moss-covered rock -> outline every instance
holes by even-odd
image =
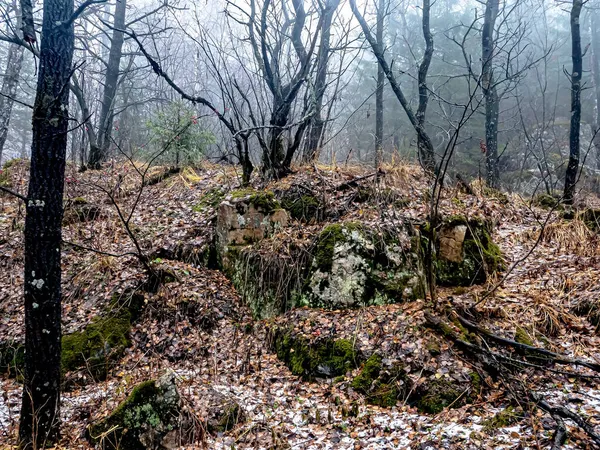
[[[293,219],[305,222],[317,222],[323,219],[324,211],[324,207],[320,199],[313,195],[297,192],[291,189],[284,193],[281,198],[281,206],[290,213],[290,215]]]
[[[594,209],[590,208],[585,210],[577,215],[585,224],[589,229],[595,232],[600,231],[600,209]]]
[[[400,365],[394,364],[390,367],[384,367],[383,358],[379,355],[375,353],[365,362],[358,376],[352,381],[351,385],[353,389],[365,395],[367,401],[371,404],[383,407],[392,407],[396,405],[397,401],[409,393],[409,382],[405,372]]]
[[[131,315],[128,311],[124,310],[115,316],[99,317],[86,326],[82,331],[64,335],[62,339],[62,357],[61,364],[63,372],[68,372],[85,368],[95,380],[104,380],[110,370],[118,361],[130,344],[129,337],[129,332],[131,328]]]
[[[248,188],[250,189],[244,189],[232,191],[230,195],[232,200],[246,200],[246,202],[254,207],[261,212],[269,214],[278,209],[282,209],[281,204],[277,201],[273,192],[271,191],[258,191]]]
[[[546,193],[541,193],[532,198],[532,205],[542,208],[547,209],[554,209],[563,210],[564,206],[560,204],[560,196],[556,196],[550,195]]]
[[[207,431],[214,434],[227,432],[246,420],[246,414],[237,402],[229,397],[212,389],[203,395],[204,402],[208,404],[207,410],[205,412],[205,419]]]
[[[198,212],[202,212],[209,208],[216,209],[225,197],[225,191],[219,187],[215,187],[217,188],[212,188],[207,191],[200,197],[200,201],[192,207],[192,210]]]
[[[437,281],[440,286],[469,286],[484,283],[489,275],[503,268],[503,258],[500,250],[491,237],[491,225],[482,220],[476,219],[468,220],[461,216],[456,216],[445,220],[436,236],[436,250],[437,257],[435,262]],[[447,240],[452,249],[445,252],[443,247],[445,236],[449,236]],[[455,258],[455,251],[458,245],[460,258]],[[458,236],[462,236],[461,242],[457,243]]]
[[[110,450],[122,449],[135,450],[174,448],[189,442],[189,417],[183,411],[179,394],[178,394],[173,373],[167,373],[159,379],[144,382],[136,386],[126,400],[122,402],[110,416],[89,426],[86,435],[93,444],[99,444],[103,449]]]
[[[357,367],[361,357],[351,342],[345,339],[323,339],[313,342],[302,336],[294,335],[292,331],[284,329],[276,329],[272,334],[272,345],[279,359],[284,362],[294,375],[301,376],[308,381],[316,377],[331,378],[343,375],[349,370]]]
[[[428,381],[417,390],[416,401],[416,405],[420,412],[431,414],[438,414],[451,405],[454,407],[459,407],[463,405],[458,400],[464,392],[455,382],[441,378]]]
[[[321,231],[314,244],[312,269],[303,289],[301,303],[309,306],[336,309],[397,302],[422,297],[424,293],[424,280],[418,252],[412,244],[419,241],[411,239],[410,230],[395,230],[395,232],[381,232],[373,230],[358,223],[349,222],[328,225]]]

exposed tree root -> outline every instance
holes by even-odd
[[[515,380],[505,376],[508,371],[506,365],[526,366],[545,371],[549,371],[574,377],[591,378],[598,378],[598,376],[579,374],[575,372],[564,372],[514,359],[469,341],[467,337],[455,331],[453,327],[440,318],[426,311],[425,316],[427,326],[439,331],[445,336],[453,341],[483,365],[490,374],[503,377],[508,384],[524,395],[518,395],[519,400],[528,398],[534,406],[546,412],[555,420],[557,427],[552,440],[552,450],[558,450],[567,439],[567,430],[563,419],[569,419],[585,432],[596,444],[600,446],[600,435],[595,431],[594,426],[579,414],[563,406],[552,406],[540,395],[524,388],[515,386]],[[543,355],[548,363],[576,365],[589,368],[595,371],[600,371],[600,365],[567,357],[544,349],[520,343],[495,335],[462,317],[457,315],[459,322],[463,326],[497,342],[525,351]]]
[[[560,354],[548,350],[543,348],[532,346],[527,344],[521,343],[496,335],[472,322],[457,314],[457,317],[461,324],[467,328],[491,339],[496,342],[513,347],[521,352],[534,353],[543,356],[545,361],[566,365],[575,365],[585,367],[600,373],[600,364],[599,364],[577,359],[572,359]]]

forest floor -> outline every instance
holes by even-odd
[[[62,449],[91,448],[84,436],[87,424],[112,412],[138,382],[158,377],[168,368],[177,374],[179,391],[189,408],[201,419],[207,408],[205,394],[210,388],[237,400],[248,420],[228,432],[205,436],[203,443],[188,448],[241,449],[548,449],[557,423],[551,416],[513,393],[513,385],[482,371],[470,355],[425,325],[428,300],[340,311],[297,309],[275,319],[255,320],[223,273],[192,264],[157,258],[152,263],[177,274],[177,279],[146,296],[146,309],[130,333],[132,345],[105,381],[95,382],[84,372],[68,374],[69,388],[62,395]],[[478,324],[511,340],[518,334],[532,344],[578,359],[600,363],[600,341],[594,307],[581,311],[583,304],[599,305],[600,279],[600,239],[579,220],[565,221],[555,212],[532,206],[530,200],[496,193],[469,195],[452,188],[444,192],[441,208],[444,212],[489,217],[497,224],[494,239],[502,250],[507,269],[518,263],[493,295],[483,297],[507,272],[501,273],[481,287],[440,289],[437,301],[457,311],[468,311],[478,300]],[[333,334],[351,339],[366,355],[380,348],[396,352],[410,365],[426,377],[437,379],[477,370],[482,376],[482,386],[469,403],[431,415],[419,413],[413,404],[400,401],[392,408],[373,407],[344,380],[323,379],[309,382],[293,375],[270,348],[268,329],[275,323],[289,323],[307,335]],[[143,281],[142,268],[135,256],[108,256],[132,251],[133,246],[118,217],[115,206],[106,200],[106,190],[120,199],[116,201],[128,214],[137,197],[139,178],[128,165],[80,174],[69,168],[65,198],[68,205],[80,198],[100,208],[93,220],[75,221],[64,228],[64,333],[80,330],[107,306],[113,293]],[[232,169],[211,166],[193,171],[189,168],[143,190],[130,222],[144,249],[155,249],[181,242],[201,247],[211,239],[215,209],[198,207],[212,188],[235,189],[239,183]],[[0,195],[0,342],[23,342],[23,208],[16,200]],[[600,434],[600,387],[593,371],[565,365],[545,367],[518,366],[509,377],[525,391],[540,394],[549,404],[565,406],[587,420]],[[399,213],[419,219],[426,215],[426,183],[414,167],[389,168],[382,179],[387,192],[396,192],[404,199],[399,212],[384,199],[360,204],[346,191],[333,190],[328,203],[339,211],[339,220],[392,221]],[[321,189],[342,183],[374,186],[374,178],[360,179],[369,172],[354,168],[306,168],[284,180],[261,187],[275,190],[300,182]],[[0,381],[0,448],[8,448],[15,439],[22,386],[18,380],[4,375]],[[590,437],[570,420],[565,420],[569,436],[562,449],[596,448]],[[280,240],[309,238],[314,225],[293,224],[281,232]],[[11,188],[26,192],[26,162],[10,167]],[[433,339],[439,344],[439,355],[431,359],[427,347]],[[183,313],[179,305],[194,303],[193,313]],[[550,214],[543,237],[538,240],[540,229]],[[595,206],[596,199],[588,198],[585,206]]]

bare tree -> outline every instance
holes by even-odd
[[[496,82],[494,78],[494,64],[495,44],[494,39],[496,19],[498,15],[499,4],[499,0],[487,0],[486,4],[482,34],[482,88],[485,98],[486,111],[485,118],[486,154],[486,177],[487,183],[490,187],[497,188],[499,184],[498,149],[498,142],[499,100]]]
[[[327,72],[331,50],[330,45],[332,23],[335,12],[340,4],[340,0],[326,0],[325,8],[322,13],[323,19],[323,23],[320,43],[317,58],[317,67],[314,85],[313,100],[313,113],[309,120],[308,131],[304,151],[303,159],[306,161],[313,161],[317,159],[321,150],[324,134],[325,122],[322,115],[324,95],[327,87]]]
[[[24,59],[24,47],[16,43],[10,43],[6,63],[6,67],[2,84],[0,91],[0,163],[1,165],[3,149],[8,135],[9,127],[13,105],[17,92],[17,86]],[[13,9],[17,15],[17,30],[21,28],[21,15],[20,10],[15,1],[13,1]]]
[[[115,101],[120,73],[120,64],[122,56],[122,49],[124,41],[124,35],[122,31],[125,27],[127,0],[117,0],[115,8],[113,34],[111,39],[111,43],[104,81],[104,90],[99,121],[99,129],[97,137],[97,141],[90,141],[90,150],[88,162],[89,168],[98,169],[101,162],[106,159],[111,139],[113,124],[113,114]]]
[[[572,51],[572,71],[570,75],[571,83],[571,112],[569,145],[570,149],[569,160],[565,176],[565,183],[563,199],[566,204],[571,204],[573,203],[578,174],[580,158],[580,137],[581,115],[581,100],[583,61],[583,57],[581,44],[580,21],[580,16],[584,1],[582,0],[573,0],[570,16]]]
[[[384,99],[383,99],[385,80],[385,74],[381,64],[378,64],[377,77],[377,82],[375,98],[375,168],[379,169],[381,162],[383,151],[383,121]],[[381,48],[385,48],[383,37],[385,16],[386,0],[379,0],[377,9],[376,30],[376,39]]]
[[[429,173],[434,173],[435,169],[435,150],[431,139],[425,128],[425,114],[428,96],[427,81],[427,73],[433,52],[432,41],[428,42],[429,52],[426,51],[419,72],[419,85],[423,87],[419,97],[420,108],[423,112],[422,116],[418,118],[411,106],[385,57],[384,49],[381,42],[378,42],[373,36],[367,23],[357,7],[356,0],[350,0],[350,6],[361,27],[366,39],[369,43],[376,58],[387,78],[394,93],[398,99],[417,135],[417,142],[420,161],[425,170]],[[428,30],[430,3],[428,0],[424,0],[423,7],[423,28],[425,31],[426,24]],[[430,33],[428,38],[431,39]]]
[[[26,201],[24,298],[25,308],[25,368],[19,432],[20,445],[26,449],[45,447],[56,441],[59,435],[61,334],[61,238],[63,211],[64,174],[67,147],[69,86],[74,45],[74,35],[73,22],[81,9],[74,13],[73,0],[44,1],[38,84],[33,116],[33,137],[29,188]],[[24,25],[30,20],[23,6]]]

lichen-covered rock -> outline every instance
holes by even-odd
[[[412,239],[408,231],[392,233],[380,233],[356,223],[332,224],[324,228],[316,240],[312,270],[302,293],[302,303],[310,306],[336,309],[397,302],[422,297],[425,289],[422,270],[417,250],[414,246],[418,239]]]
[[[110,416],[88,427],[87,436],[92,443],[99,444],[102,449],[109,450],[123,449],[132,450],[161,449],[173,449],[188,443],[192,435],[192,422],[189,414],[184,409],[175,382],[175,373],[168,372],[157,380],[146,381],[136,386],[126,400],[122,402]]]
[[[249,191],[235,191],[218,207],[216,226],[217,251],[221,259],[222,266],[226,271],[232,264],[228,254],[229,247],[234,246],[248,245],[259,241],[269,236],[275,231],[287,225],[288,215],[275,199],[273,192],[260,192],[248,190]]]
[[[467,219],[461,216],[456,216],[445,220],[439,230],[436,243],[437,257],[435,262],[437,279],[438,284],[442,286],[468,286],[484,283],[489,275],[502,268],[503,264],[502,255],[498,247],[493,241],[489,224],[482,220],[476,219]]]
[[[284,362],[293,374],[308,380],[318,377],[323,378],[331,378],[345,374],[349,370],[357,367],[361,359],[360,355],[349,340],[343,339],[322,339],[311,342],[301,335],[296,334],[291,330],[277,327],[272,330],[271,337],[272,346],[280,360]]]

